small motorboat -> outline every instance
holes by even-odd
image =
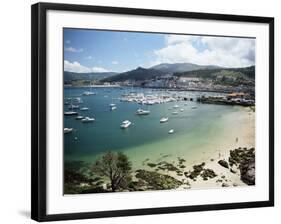
[[[172,112],[173,115],[177,115],[178,113],[178,111],[176,111]]]
[[[84,96],[88,96],[95,95],[97,94],[91,91],[86,91],[81,94]]]
[[[110,107],[111,112],[112,111],[117,109],[117,107],[115,106],[111,106],[113,107]]]
[[[64,112],[64,115],[68,116],[77,115],[78,115],[78,112],[74,111],[68,111]]]
[[[128,128],[131,124],[132,123],[128,120],[125,120],[125,122],[124,120],[120,126],[122,129]]]
[[[88,111],[89,109],[90,108],[84,107],[79,110],[81,111]]]
[[[72,109],[79,109],[79,105],[71,105],[67,108]]]
[[[87,123],[95,121],[95,118],[86,117],[81,120],[83,123]]]
[[[146,115],[150,114],[150,111],[148,110],[138,109],[136,113],[136,115]]]
[[[193,107],[190,108],[192,109],[197,109],[197,106],[193,106]]]
[[[184,110],[185,109],[180,109],[180,112],[183,112]]]
[[[174,133],[174,129],[170,129],[168,133],[171,134],[173,134]]]
[[[74,119],[78,120],[82,120],[84,117],[82,116],[78,116]]]
[[[160,123],[163,123],[168,122],[168,117],[164,117],[160,119]]]
[[[180,107],[178,105],[174,105],[173,108],[175,108],[175,109]]]
[[[71,133],[73,130],[73,128],[64,128],[64,134]]]
[[[74,102],[72,103],[78,104],[82,104],[83,102],[83,100],[79,97],[74,98],[72,101]]]

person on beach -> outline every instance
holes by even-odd
[[[236,143],[238,143],[238,137],[236,137]]]

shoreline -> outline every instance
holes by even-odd
[[[185,166],[186,166],[184,170],[190,172],[194,165],[198,165],[205,162],[204,168],[213,170],[218,176],[207,181],[205,181],[201,178],[199,178],[195,181],[190,181],[189,180],[190,184],[189,188],[195,189],[206,188],[214,188],[220,187],[224,183],[228,185],[241,186],[248,186],[240,178],[240,171],[236,167],[236,173],[232,173],[230,170],[225,168],[218,163],[219,160],[223,160],[228,161],[230,154],[230,150],[233,150],[237,148],[255,148],[255,113],[249,111],[249,117],[243,117],[239,123],[242,124],[239,128],[239,133],[233,133],[234,135],[239,136],[239,141],[231,143],[227,142],[222,142],[216,146],[211,146],[206,148],[201,155],[195,155],[191,160],[183,156],[180,157],[186,160]],[[178,176],[177,173],[171,172],[163,172],[163,174],[167,174],[179,180],[182,179],[181,176]],[[168,156],[165,160],[174,163],[175,158],[169,160]],[[183,185],[178,189],[185,189],[187,186]],[[220,179],[223,179],[222,182],[215,182]],[[212,147],[219,148],[216,150]]]
[[[183,183],[176,186],[173,190],[190,189],[196,189],[213,188],[228,187],[249,186],[241,180],[240,171],[238,167],[234,166],[233,169],[227,169],[218,163],[219,160],[229,161],[230,151],[239,148],[255,148],[255,113],[249,108],[240,109],[244,111],[239,118],[237,116],[233,126],[226,125],[227,127],[219,133],[215,133],[216,139],[211,134],[210,138],[214,141],[208,144],[198,145],[194,145],[193,151],[186,150],[184,143],[178,144],[178,147],[182,147],[182,149],[175,150],[171,150],[171,145],[175,146],[175,142],[181,141],[185,142],[186,140],[185,136],[179,136],[179,138],[171,139],[168,138],[162,141],[139,147],[132,149],[128,149],[123,151],[128,157],[132,163],[133,167],[132,173],[134,181],[139,178],[135,178],[139,171],[143,172],[146,171],[149,173],[140,173],[143,175],[155,175],[155,173],[168,177],[172,177],[176,181],[180,181]],[[196,177],[195,180],[186,177],[191,174],[195,166],[200,166],[203,162],[204,164],[201,174]],[[213,171],[216,175],[215,177],[205,180],[201,175],[204,170],[210,171]],[[172,171],[158,169],[158,163],[160,168],[164,166],[175,169]],[[224,117],[223,122],[228,121],[232,121],[234,115]],[[85,159],[89,162],[95,162],[93,157]],[[178,170],[172,167],[178,167],[181,166],[184,168]],[[184,162],[177,164],[182,158]],[[97,158],[101,156],[99,155],[94,157]],[[104,183],[108,183],[106,179]]]

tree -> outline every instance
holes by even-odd
[[[109,178],[111,185],[112,192],[114,192],[118,189],[122,188],[123,186],[127,184],[128,181],[131,177],[131,171],[132,167],[130,161],[129,161],[127,156],[121,152],[116,153],[112,152],[107,152],[106,154],[102,156],[102,158],[96,161],[92,168],[93,171],[98,175],[103,176]]]

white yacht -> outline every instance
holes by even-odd
[[[164,117],[160,119],[160,123],[163,123],[168,122],[168,117]]]
[[[90,108],[84,107],[79,110],[81,111],[88,111],[89,109]]]
[[[78,115],[78,112],[74,111],[68,111],[64,112],[64,115],[69,116],[74,115]]]
[[[173,111],[172,113],[173,115],[177,115],[178,113],[178,111]]]
[[[110,106],[110,110],[112,111],[117,109],[116,104],[112,103],[108,106]]]
[[[79,97],[75,97],[77,98],[73,98],[72,102],[73,100],[73,103],[79,104],[82,104],[83,102],[83,100]]]
[[[148,110],[138,109],[136,113],[138,115],[146,115],[150,114],[150,111]]]
[[[174,109],[179,108],[179,104],[178,106],[177,104],[173,106]]]
[[[78,120],[82,120],[84,117],[82,116],[78,116],[74,119]]]
[[[132,123],[128,120],[125,120],[125,122],[124,120],[120,126],[122,129],[128,128],[131,124]]]
[[[96,95],[96,93],[90,91],[86,91],[81,94],[84,96]]]
[[[79,105],[75,105],[71,104],[68,108],[71,109],[79,109]]]
[[[73,131],[73,128],[64,128],[64,134],[65,134],[69,133]]]
[[[85,123],[87,123],[95,121],[95,119],[94,118],[86,117],[81,120],[81,121]]]
[[[174,133],[174,129],[170,129],[168,133],[171,134],[173,134]]]
[[[180,112],[183,112],[184,110],[185,109],[180,109]]]

